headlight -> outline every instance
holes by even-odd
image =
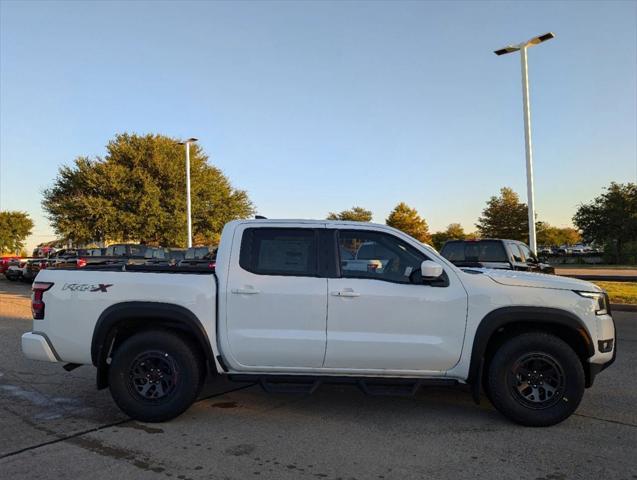
[[[609,313],[607,297],[604,292],[597,292],[577,291],[574,292],[578,294],[583,297],[589,298],[595,301],[596,305],[595,314],[598,315],[604,315]]]

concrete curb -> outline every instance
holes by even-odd
[[[615,304],[611,303],[611,312],[617,311],[632,312],[637,312],[637,305],[635,304]]]

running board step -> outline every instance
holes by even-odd
[[[451,379],[378,378],[366,377],[307,376],[293,375],[265,375],[231,374],[227,376],[231,381],[244,382],[257,382],[267,393],[283,393],[312,394],[321,384],[356,385],[365,394],[373,396],[413,396],[421,386],[452,386],[458,384],[457,380]]]

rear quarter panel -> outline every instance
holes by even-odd
[[[205,329],[211,345],[216,345],[215,311],[216,288],[214,276],[207,274],[199,275],[195,274],[132,272],[112,272],[81,270],[42,270],[36,280],[44,282],[53,282],[54,286],[44,293],[45,311],[45,319],[33,321],[33,331],[45,333],[62,361],[83,364],[91,364],[91,345],[93,333],[98,319],[105,309],[118,303],[136,301],[168,303],[181,306],[191,311],[199,320]]]

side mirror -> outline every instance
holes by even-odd
[[[428,279],[434,279],[439,277],[443,274],[443,270],[442,266],[435,262],[430,260],[426,260],[421,263],[421,274],[423,278]]]

